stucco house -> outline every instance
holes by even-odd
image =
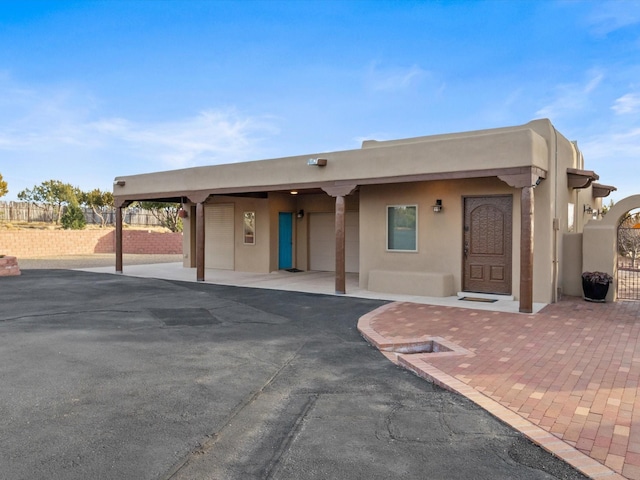
[[[184,210],[184,266],[194,268],[197,280],[204,280],[206,269],[226,269],[249,272],[269,272],[280,269],[335,271],[336,293],[345,293],[345,273],[357,272],[361,289],[428,296],[450,296],[460,292],[511,295],[518,299],[521,312],[531,312],[533,302],[553,303],[566,288],[575,288],[575,255],[564,246],[564,239],[581,232],[585,224],[600,213],[601,199],[616,188],[598,183],[598,174],[585,168],[583,156],[575,143],[562,136],[546,118],[520,126],[386,141],[365,141],[359,149],[308,154],[282,158],[117,177],[114,182],[114,197],[119,213],[133,201],[144,200],[180,202]],[[116,270],[122,272],[122,215],[116,215]]]

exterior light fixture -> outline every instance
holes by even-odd
[[[294,190],[290,191],[290,194],[293,195],[297,195],[298,193],[298,191]]]
[[[321,158],[310,158],[307,162],[308,167],[309,166],[314,166],[323,167],[327,165],[327,159]]]
[[[298,219],[302,219],[304,217],[304,213],[305,213],[303,209],[300,209],[297,213],[297,217]]]
[[[587,204],[586,203],[583,207],[584,214],[585,213],[590,215],[594,212],[591,206]]]
[[[437,199],[436,202],[436,204],[432,206],[434,212],[436,213],[440,213],[443,209],[442,201],[441,199]]]
[[[115,180],[113,184],[115,185],[113,186],[125,186],[125,180]]]

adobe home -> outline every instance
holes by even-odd
[[[246,272],[265,272],[288,269],[335,272],[335,293],[345,293],[345,273],[357,271],[360,287],[371,291],[442,297],[468,292],[515,296],[521,312],[532,312],[533,302],[553,303],[565,289],[575,289],[574,267],[566,262],[582,261],[563,249],[564,238],[583,231],[584,224],[600,211],[602,198],[616,188],[597,183],[598,174],[586,168],[578,145],[562,136],[546,118],[519,126],[388,141],[364,141],[360,149],[306,154],[298,156],[117,177],[114,182],[114,198],[120,215],[116,215],[116,271],[122,272],[122,209],[137,200],[181,202],[184,210],[184,267],[195,268],[196,280],[204,281],[206,269],[227,269]]]

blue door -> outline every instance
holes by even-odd
[[[292,234],[293,214],[289,212],[279,212],[279,256],[278,269],[285,269],[292,268],[292,242],[293,238]]]

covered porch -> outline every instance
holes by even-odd
[[[335,272],[321,272],[311,271],[294,273],[285,271],[278,271],[270,273],[254,273],[214,269],[206,269],[203,283],[253,288],[292,291],[313,294],[335,295],[334,288]],[[345,280],[347,292],[343,295],[358,298],[376,299],[397,302],[408,302],[420,304],[474,309],[479,310],[519,313],[519,301],[496,295],[497,300],[493,302],[485,302],[461,300],[461,296],[433,297],[406,295],[370,291],[359,287],[358,273],[346,273]],[[180,262],[174,263],[140,264],[128,265],[123,274],[131,276],[176,281],[196,282],[195,268],[184,268]],[[78,270],[114,274],[113,267],[89,267]],[[533,302],[533,313],[540,311],[546,304]]]

